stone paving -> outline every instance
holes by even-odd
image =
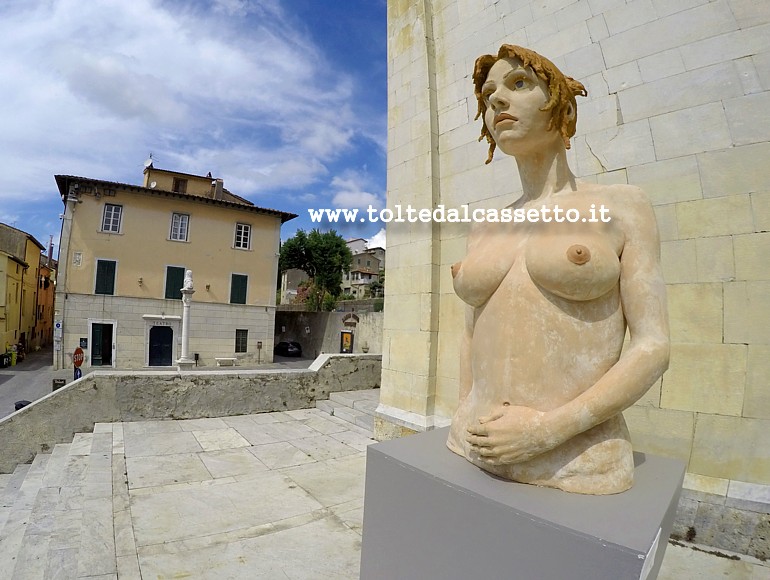
[[[93,433],[78,434],[71,444],[57,445],[50,455],[39,455],[31,465],[22,465],[12,474],[0,476],[0,490],[5,489],[0,511],[0,577],[8,580],[89,578],[93,579],[160,580],[176,578],[211,579],[355,579],[359,575],[366,447],[374,442],[371,431],[354,424],[375,407],[379,392],[375,390],[337,394],[324,408],[220,418],[97,424]],[[660,580],[729,578],[747,580],[770,579],[770,567],[744,557],[736,561],[704,552],[697,547],[668,545]]]

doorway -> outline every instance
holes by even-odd
[[[113,348],[113,325],[108,323],[92,323],[91,339],[92,343],[91,354],[91,366],[113,366],[112,356]]]
[[[173,355],[173,331],[171,327],[167,326],[152,326],[149,332],[149,356],[148,358],[149,366],[171,366]]]

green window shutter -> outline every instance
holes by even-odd
[[[247,295],[248,275],[232,274],[231,283],[231,288],[230,303],[235,304],[246,304]]]
[[[165,299],[182,299],[181,289],[184,284],[185,268],[183,267],[168,266],[166,274]]]
[[[116,262],[109,260],[97,260],[97,265],[95,289],[95,294],[114,295],[115,287]]]

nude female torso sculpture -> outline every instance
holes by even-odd
[[[470,234],[466,258],[452,268],[455,291],[468,306],[461,367],[461,400],[447,442],[450,449],[491,473],[515,481],[548,486],[579,493],[605,494],[625,491],[633,482],[633,457],[628,432],[620,411],[634,402],[666,368],[668,354],[665,297],[657,263],[657,232],[649,203],[640,189],[625,185],[606,186],[579,182],[569,173],[560,140],[540,141],[537,122],[529,122],[526,98],[535,99],[535,75],[530,75],[515,94],[501,95],[494,82],[489,99],[491,133],[502,149],[516,155],[526,193],[511,208],[579,210],[581,218],[577,222],[483,223]],[[488,73],[500,85],[506,84],[522,62],[511,60]],[[627,323],[632,327],[637,349],[619,364]],[[605,209],[610,221],[593,220],[599,206]]]

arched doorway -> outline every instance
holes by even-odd
[[[149,366],[171,366],[173,355],[173,329],[168,326],[153,326],[149,332]]]

